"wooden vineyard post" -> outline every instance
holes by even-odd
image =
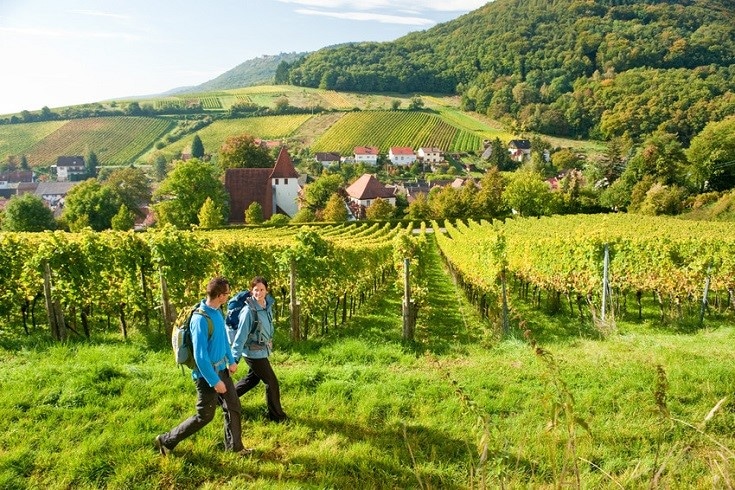
[[[301,335],[300,328],[300,306],[296,296],[296,272],[295,261],[292,259],[290,263],[290,326],[291,338],[294,342],[300,340]]]
[[[712,266],[711,262],[708,268],[701,302],[699,323],[701,327],[702,323],[703,325],[704,317],[708,304],[708,295],[710,286],[711,278],[711,272]]]
[[[171,334],[173,327],[173,321],[175,320],[169,300],[169,296],[167,288],[167,283],[163,274],[162,270],[159,269],[160,285],[161,289],[162,303],[162,313],[164,322],[164,326],[167,336]]]
[[[601,318],[603,322],[606,320],[606,308],[610,291],[609,286],[608,274],[609,266],[609,248],[608,244],[605,244],[604,252],[603,275],[602,304],[601,302]]]
[[[44,290],[45,304],[52,337],[56,340],[65,340],[66,336],[66,330],[63,317],[59,303],[52,298],[51,270],[47,261],[44,265]]]
[[[507,335],[510,329],[509,324],[509,315],[507,298],[506,279],[506,272],[504,268],[501,272],[502,298],[502,323],[503,333]]]
[[[409,262],[409,258],[404,258],[404,295],[402,307],[403,327],[403,340],[413,340],[415,327],[416,315],[416,309],[414,301],[411,298],[410,283]]]

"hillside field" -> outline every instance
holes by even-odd
[[[208,93],[143,99],[136,101],[143,107],[164,108],[184,108],[201,102],[204,114],[214,117],[214,122],[207,127],[179,136],[178,129],[194,120],[182,115],[146,117],[117,116],[34,123],[0,125],[0,157],[25,154],[33,167],[53,165],[59,155],[85,155],[90,151],[96,152],[101,165],[147,164],[154,152],[159,151],[169,159],[178,158],[182,151],[189,146],[195,133],[201,137],[207,153],[215,154],[224,140],[232,134],[247,133],[257,138],[284,141],[294,153],[305,147],[313,151],[338,151],[349,156],[355,146],[376,146],[386,154],[390,146],[437,146],[446,151],[480,151],[483,140],[498,138],[505,142],[520,136],[507,130],[499,123],[481,115],[459,111],[458,97],[421,95],[425,111],[406,111],[414,94],[384,94],[352,93],[288,86],[263,85]],[[308,114],[221,119],[216,117],[238,102],[254,103],[264,107],[275,108],[278,99],[287,99],[290,106],[311,109]],[[577,148],[587,153],[601,152],[605,146],[594,142],[554,139],[559,146]],[[123,106],[126,102],[108,101],[100,104],[109,109]],[[157,150],[156,144],[175,134],[175,141]],[[400,110],[391,110],[396,101]]]

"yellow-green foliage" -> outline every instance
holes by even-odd
[[[481,138],[469,132],[448,123],[439,116],[423,112],[389,111],[349,112],[336,123],[312,145],[312,152],[327,151],[336,151],[346,155],[351,154],[356,146],[377,146],[382,153],[387,153],[390,146],[406,146],[416,149],[420,147],[437,147],[445,151],[469,151],[481,149]]]
[[[58,156],[85,155],[90,151],[94,151],[102,165],[122,165],[131,163],[140,155],[157,139],[170,129],[172,122],[160,118],[117,116],[71,120],[61,125],[58,129],[39,141],[26,151],[29,163],[33,166],[43,166],[55,164]]]
[[[16,124],[0,125],[0,156],[4,157],[8,155],[19,155],[24,154],[37,142],[62,127],[68,121],[51,121],[43,122]]]

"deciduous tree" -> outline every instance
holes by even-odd
[[[135,224],[135,216],[133,212],[124,204],[122,204],[117,214],[112,218],[111,222],[111,226],[113,230],[124,231],[133,229]]]
[[[19,232],[24,231],[31,232],[35,232],[55,229],[56,223],[52,211],[46,206],[41,198],[30,193],[27,193],[20,196],[13,196],[6,205],[4,217],[2,224],[2,231]]]
[[[338,194],[334,193],[329,198],[327,201],[322,214],[324,221],[341,223],[347,221],[348,212],[343,199]]]
[[[394,216],[395,208],[386,200],[381,198],[377,198],[366,208],[366,218],[372,220],[383,220],[390,219]]]
[[[263,223],[264,219],[263,213],[263,209],[260,203],[256,202],[252,202],[245,211],[244,215],[244,219],[247,224],[253,224],[258,225]]]
[[[207,197],[198,214],[200,228],[207,229],[216,228],[222,226],[224,223],[224,217],[222,212],[210,197]]]
[[[269,153],[268,149],[255,142],[255,140],[252,136],[245,134],[231,136],[225,140],[219,151],[219,164],[223,169],[234,168],[269,168],[274,165],[274,161]]]
[[[65,199],[62,217],[72,231],[80,231],[87,226],[96,231],[100,231],[111,228],[112,217],[118,212],[121,203],[117,194],[111,187],[102,185],[95,179],[88,179],[74,187],[69,191]]]
[[[213,165],[194,159],[185,162],[178,162],[154,193],[153,198],[158,201],[154,206],[159,221],[163,224],[169,223],[178,228],[186,228],[199,222],[198,214],[207,198],[211,198],[215,205],[219,206],[224,218],[229,212],[229,201],[227,192],[218,177],[218,171]]]

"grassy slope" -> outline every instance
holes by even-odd
[[[470,310],[434,257],[430,265],[430,305],[421,310],[416,343],[401,343],[400,293],[392,288],[371,299],[347,325],[297,345],[285,340],[285,323],[281,319],[273,365],[281,380],[283,403],[292,420],[283,426],[263,422],[263,387],[243,397],[245,442],[257,449],[252,457],[239,459],[220,450],[220,418],[176,449],[175,456],[163,459],[153,452],[152,438],[192,414],[195,396],[191,382],[172,367],[167,339],[153,331],[122,343],[114,339],[35,347],[38,339],[14,338],[3,330],[0,408],[0,488],[216,488],[380,488],[479,488],[481,475],[486,475],[488,488],[574,486],[576,464],[582,488],[644,488],[655,479],[666,488],[717,488],[733,481],[735,436],[732,401],[728,401],[706,424],[703,419],[718,400],[731,394],[734,382],[733,327],[708,318],[708,329],[678,333],[650,322],[619,322],[620,334],[603,341],[595,339],[588,327],[565,315],[549,317],[512,299],[523,324],[549,355],[541,357],[515,334],[503,341]],[[669,381],[657,404],[654,396],[658,367]],[[484,465],[477,452],[487,449]],[[671,417],[661,414],[665,403]]]
[[[120,135],[112,132],[100,141],[100,133],[91,128],[82,133],[59,133],[56,138],[52,133],[67,122],[70,130],[82,130],[85,119],[80,121],[36,123],[0,126],[0,156],[33,152],[32,164],[52,164],[59,154],[86,154],[88,148],[95,150],[102,164],[121,164],[123,159],[136,159],[140,162],[147,161],[153,146],[163,135],[155,130],[146,141],[136,139],[134,143],[124,143],[125,152],[120,147]],[[157,106],[167,100],[183,106],[187,101],[218,99],[221,107],[225,110],[239,100],[245,100],[269,107],[275,107],[277,100],[286,96],[290,105],[297,107],[321,107],[328,110],[349,111],[355,108],[366,110],[390,110],[394,101],[398,101],[402,110],[409,106],[412,95],[402,94],[371,94],[345,93],[289,86],[263,85],[232,90],[164,97],[138,101],[144,105]],[[211,137],[209,141],[204,140],[209,131],[219,134],[225,126],[235,132],[242,130],[264,139],[277,139],[287,137],[294,146],[307,146],[317,142],[344,113],[327,113],[313,116],[326,124],[307,124],[288,133],[263,131],[257,117],[246,123],[241,120],[215,122],[212,129],[202,131],[205,149],[209,152],[216,152],[224,137],[220,134]],[[453,97],[422,95],[425,107],[436,112],[449,124],[483,139],[500,138],[503,142],[521,136],[508,131],[496,122],[477,114],[459,112],[459,98]],[[572,147],[589,154],[602,152],[604,147],[600,143],[549,138],[552,143],[561,147]],[[161,150],[169,158],[178,157],[182,149],[191,143],[193,133]],[[365,141],[351,141],[344,144],[345,149],[365,145]],[[138,134],[142,128],[122,131],[124,135]],[[114,118],[101,118],[93,120],[98,124],[105,120]]]
[[[69,121],[50,121],[46,122],[31,123],[8,125],[0,125],[0,159],[8,155],[18,155],[25,154],[32,146],[58,129]]]
[[[313,116],[306,114],[294,115],[271,116],[252,118],[219,120],[196,132],[201,138],[206,153],[216,154],[223,143],[229,136],[245,133],[264,139],[283,139],[289,137]],[[184,149],[190,148],[194,135],[193,133],[158,150],[169,158],[177,158]]]

